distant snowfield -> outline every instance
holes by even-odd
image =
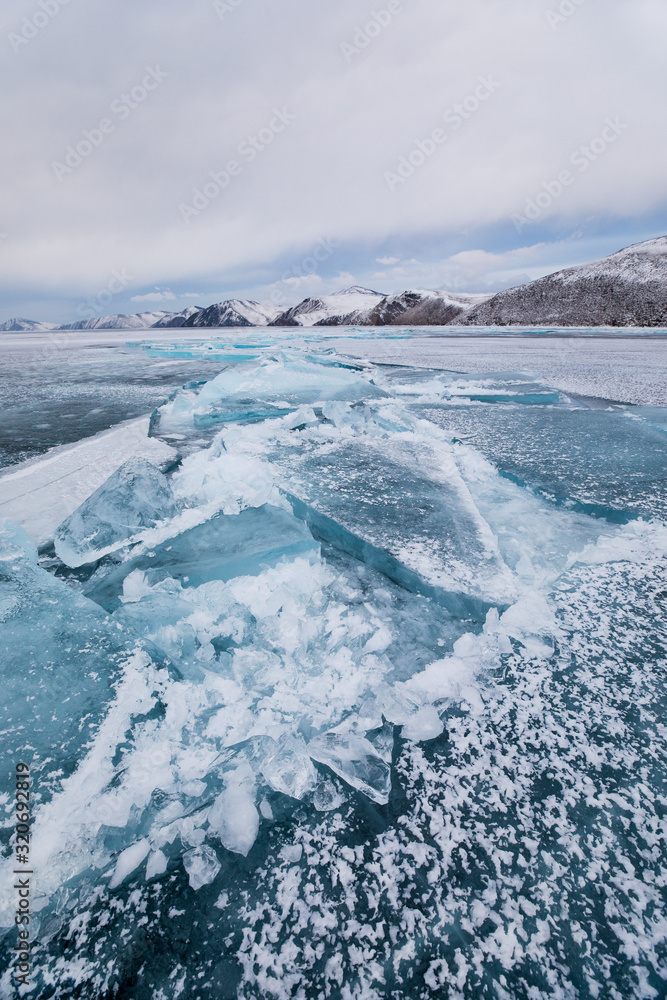
[[[39,458],[31,460],[0,475],[0,515],[22,526],[40,547],[52,539],[55,528],[87,499],[123,463],[133,456],[143,456],[158,466],[168,463],[174,456],[174,451],[162,442],[147,437],[150,417],[146,417],[124,422],[108,430],[73,444],[55,448]]]

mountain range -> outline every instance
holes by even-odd
[[[231,299],[206,307],[191,307],[177,314],[160,311],[102,317],[61,326],[25,319],[11,319],[0,325],[0,332],[44,332],[52,330],[130,330],[180,328],[359,326],[407,325],[412,326],[608,326],[667,327],[667,235],[625,248],[599,261],[566,269],[499,293],[461,293],[438,290],[409,290],[391,296],[355,285],[334,294],[308,298],[288,309],[249,300]]]

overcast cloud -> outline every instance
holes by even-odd
[[[326,292],[353,281],[390,292],[413,286],[477,290],[502,288],[667,231],[665,94],[667,10],[664,0],[396,0],[294,0],[281,4],[262,0],[77,0],[5,0],[2,9],[2,189],[0,197],[1,318],[17,315],[61,321],[75,318],[78,305],[116,280],[112,312],[206,304],[234,294],[294,302],[308,294]]]

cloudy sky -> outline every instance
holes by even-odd
[[[3,0],[0,26],[3,128],[0,218],[0,320],[15,316],[70,322],[92,305],[99,314],[204,305],[232,296],[292,302],[357,282],[387,293],[417,286],[472,291],[503,288],[667,232],[665,93],[667,8],[662,0],[346,0],[71,0]]]

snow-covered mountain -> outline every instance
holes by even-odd
[[[231,299],[197,311],[182,325],[189,328],[210,327],[216,328],[223,327],[238,327],[265,326],[270,324],[280,312],[280,307],[258,303],[252,300],[245,300]]]
[[[385,298],[383,294],[355,285],[330,295],[307,298],[297,305],[281,313],[270,325],[283,327],[294,326],[339,325],[354,325],[366,323],[368,314]]]
[[[489,294],[456,293],[444,291],[422,290],[408,290],[399,295],[387,296],[370,312],[367,322],[371,325],[446,325],[455,321],[460,322],[462,317],[472,308],[489,298]]]
[[[21,318],[13,318],[1,324],[0,325],[0,332],[36,332],[52,330],[56,328],[56,324],[48,323]]]
[[[180,312],[176,313],[167,313],[162,318],[152,325],[152,328],[170,328],[174,327],[179,328],[183,327],[190,318],[202,311],[202,307],[191,306]]]
[[[601,326],[667,326],[667,237],[662,237],[633,245],[599,261],[563,270],[524,285],[499,293],[470,311],[461,322],[467,325],[500,326],[512,325]]]
[[[136,330],[150,328],[165,317],[172,317],[176,314],[163,311],[154,311],[128,315],[120,314],[100,317],[80,321],[59,327],[63,330]]]

